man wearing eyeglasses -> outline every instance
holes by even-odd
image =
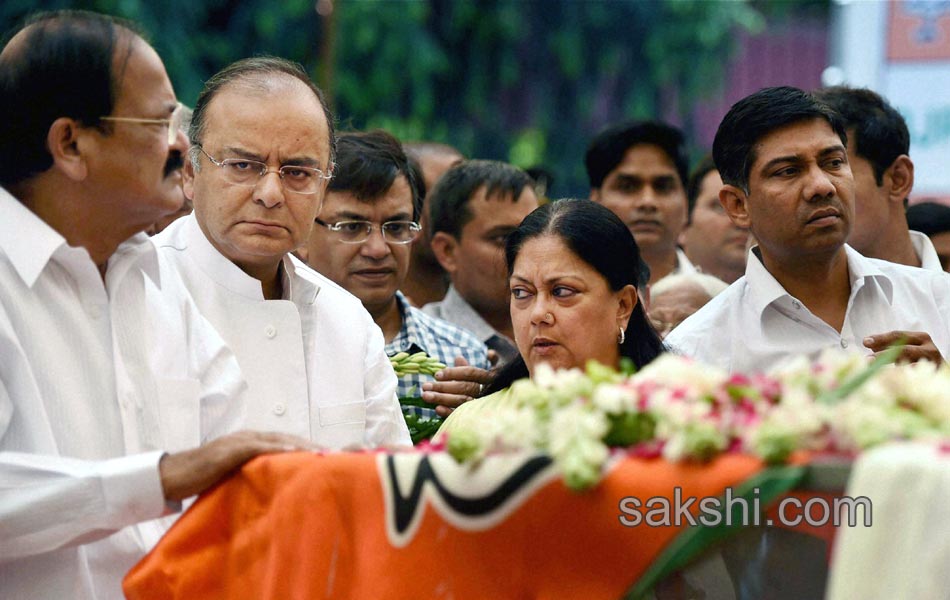
[[[274,57],[257,57],[236,62],[209,79],[196,102],[190,130],[191,149],[184,170],[184,191],[194,204],[194,214],[177,221],[155,238],[161,253],[176,264],[199,307],[234,351],[249,384],[247,427],[294,434],[327,448],[409,445],[409,435],[395,396],[396,378],[385,352],[381,332],[357,299],[289,254],[307,242],[333,172],[334,152],[332,118],[322,94],[299,65]]]
[[[310,445],[291,436],[233,431],[243,422],[243,382],[237,362],[212,327],[200,317],[180,278],[141,231],[181,205],[180,180],[169,167],[185,146],[175,124],[180,110],[161,59],[129,23],[93,13],[59,12],[35,16],[0,51],[0,249],[0,598],[121,598],[121,577],[144,555],[166,524],[155,520],[180,508],[180,501],[205,490],[260,453]]]
[[[330,182],[328,194],[307,248],[308,263],[361,300],[385,336],[387,354],[424,352],[449,366],[435,377],[418,374],[405,376],[399,380],[399,398],[420,397],[434,405],[431,409],[403,406],[404,411],[424,416],[443,415],[480,392],[480,386],[491,381],[486,346],[471,333],[445,321],[430,316],[411,306],[399,289],[406,279],[410,263],[411,243],[420,233],[419,218],[423,194],[419,172],[412,169],[399,141],[384,131],[340,134],[337,149],[337,173]]]

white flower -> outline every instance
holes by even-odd
[[[612,414],[616,415],[625,412],[637,412],[636,404],[639,396],[633,386],[627,386],[615,384],[600,384],[594,391],[591,397],[591,401],[596,408],[608,414]]]
[[[591,486],[599,480],[603,464],[606,462],[609,452],[603,441],[608,429],[608,420],[603,413],[593,410],[591,406],[576,403],[564,407],[552,416],[549,426],[549,451],[556,463],[560,465],[564,474],[566,484],[573,489],[581,489]]]
[[[662,386],[688,388],[691,396],[699,397],[711,394],[728,379],[728,374],[724,371],[712,366],[670,353],[666,353],[661,355],[632,377],[633,382],[651,381]]]
[[[893,416],[892,411],[882,406],[851,401],[841,403],[834,407],[831,421],[838,436],[838,444],[844,448],[853,450],[864,449],[897,438],[901,432],[901,425]]]
[[[813,363],[802,357],[787,362],[766,377],[734,375],[673,355],[664,355],[627,380],[601,366],[588,374],[577,369],[555,371],[545,364],[537,368],[534,381],[524,380],[512,384],[509,402],[461,423],[449,437],[448,449],[460,462],[476,462],[488,453],[521,450],[540,450],[550,453],[568,486],[579,490],[596,484],[610,453],[605,438],[612,444],[642,443],[653,452],[660,448],[667,461],[704,460],[729,449],[751,452],[770,462],[785,460],[794,449],[824,449],[859,450],[894,439],[950,439],[950,366],[924,362],[880,368],[846,397],[828,396],[829,390],[849,391],[851,386],[841,387],[869,368],[867,357],[827,350]]]

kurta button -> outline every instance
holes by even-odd
[[[797,310],[800,310],[801,308],[801,304],[797,301],[793,301],[792,303],[793,307]]]
[[[98,306],[94,305],[90,305],[87,310],[88,315],[94,320],[98,320],[102,315],[102,311]]]
[[[286,410],[286,406],[282,403],[276,403],[273,408],[274,415],[275,414],[279,416],[285,414]]]
[[[275,337],[277,332],[276,328],[272,325],[268,325],[265,329],[265,333],[268,338],[273,338]]]
[[[849,345],[847,340],[843,339],[840,342],[841,347],[843,348],[847,348],[848,346]]]

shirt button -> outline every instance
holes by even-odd
[[[282,403],[276,403],[273,408],[274,414],[280,416],[284,415],[286,411],[286,406]]]
[[[793,307],[797,310],[800,310],[802,306],[798,301],[793,301],[792,303]]]
[[[88,315],[94,320],[98,320],[102,315],[102,311],[98,306],[94,305],[90,305],[87,310]]]
[[[840,342],[841,347],[843,348],[847,348],[848,346],[849,345],[847,340],[843,339]]]
[[[268,325],[265,329],[265,333],[268,338],[274,338],[276,335],[277,331],[275,327],[271,325]]]

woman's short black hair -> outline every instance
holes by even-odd
[[[543,205],[528,215],[506,240],[506,258],[509,275],[513,272],[515,262],[525,243],[534,238],[549,235],[556,236],[581,259],[592,267],[605,278],[612,290],[619,291],[627,285],[637,286],[640,276],[640,252],[634,238],[627,227],[612,211],[590,200],[564,199]],[[642,302],[638,302],[628,322],[624,342],[620,347],[620,355],[630,359],[638,369],[649,363],[664,350],[661,339],[648,320]],[[519,357],[503,368],[485,394],[506,388],[515,380],[529,375],[523,358]]]

